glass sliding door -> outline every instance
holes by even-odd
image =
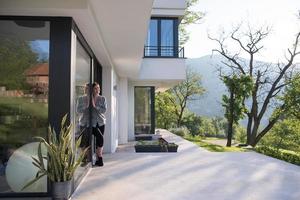
[[[49,61],[50,22],[39,20],[0,20],[0,196],[4,194],[25,193],[47,193],[47,180],[46,176],[24,190],[21,190],[26,183],[35,177],[37,170],[32,164],[32,156],[36,155],[37,143],[32,137],[39,136],[47,138],[48,116]]]
[[[79,41],[77,39],[76,48],[76,53],[75,76],[75,98],[74,98],[76,102],[72,103],[77,107],[73,109],[75,112],[73,116],[75,116],[74,124],[75,134],[75,140],[76,142],[81,135],[81,148],[77,149],[77,157],[80,153],[85,147],[89,146],[89,141],[87,135],[89,135],[89,129],[87,125],[83,125],[83,121],[85,121],[86,117],[89,117],[89,101],[90,89],[89,84],[91,81],[91,58],[85,50]],[[87,155],[80,167],[77,170],[75,174],[75,184],[79,184],[78,183],[81,176],[84,172],[87,165],[90,161],[90,155]],[[81,104],[80,99],[87,100]]]
[[[134,92],[134,121],[135,133],[136,135],[141,134],[153,134],[154,132],[154,87],[146,86],[148,87],[144,87],[140,86],[142,87],[135,87]]]

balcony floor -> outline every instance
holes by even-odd
[[[101,168],[92,168],[77,190],[73,195],[72,200],[96,200],[100,199],[107,200],[182,200],[198,200],[202,199],[217,200],[230,200],[234,199],[245,200],[300,200],[300,167],[253,152],[239,153],[235,152],[221,153],[217,153],[209,152],[189,142],[166,131],[161,130],[161,134],[169,140],[174,140],[179,146],[178,153],[134,153],[133,143],[121,146],[115,154],[107,154],[104,158],[105,166]]]

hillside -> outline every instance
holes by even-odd
[[[226,91],[226,87],[219,78],[218,73],[216,69],[217,64],[221,63],[222,59],[220,56],[204,56],[204,57],[192,59],[187,59],[186,64],[194,70],[202,75],[202,84],[206,91],[204,95],[200,99],[195,101],[189,102],[188,107],[190,110],[202,116],[212,117],[217,116],[224,116],[224,111],[221,105],[222,96]]]
[[[202,76],[202,84],[206,91],[204,95],[198,100],[193,101],[188,103],[188,109],[191,111],[196,113],[197,115],[209,117],[214,117],[218,116],[223,117],[224,115],[224,110],[221,104],[223,94],[226,94],[227,90],[225,86],[219,77],[218,73],[217,68],[221,66],[222,68],[222,62],[220,62],[224,60],[220,55],[216,55],[212,56],[205,56],[198,58],[191,59],[187,59],[186,64],[190,67],[195,71],[200,73]],[[262,120],[262,125],[266,125],[268,122],[268,117],[266,117],[271,115],[273,109],[269,108],[266,113]],[[246,125],[246,119],[242,120],[242,125]],[[261,64],[262,62],[257,61],[257,64]],[[228,69],[228,66],[221,69]]]

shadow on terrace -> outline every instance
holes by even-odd
[[[73,195],[72,200],[89,199],[102,199],[109,200],[128,199],[132,200],[149,199],[168,200],[195,199],[219,199],[253,199],[257,200],[264,199],[298,199],[300,195],[298,186],[300,183],[300,167],[253,152],[236,153],[238,152],[216,153],[209,152],[167,131],[161,131],[164,137],[171,137],[179,146],[178,153],[148,153],[120,152],[105,155],[105,166],[102,168],[93,168]]]

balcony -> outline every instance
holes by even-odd
[[[184,58],[184,47],[172,46],[145,46],[144,49],[144,58]]]

